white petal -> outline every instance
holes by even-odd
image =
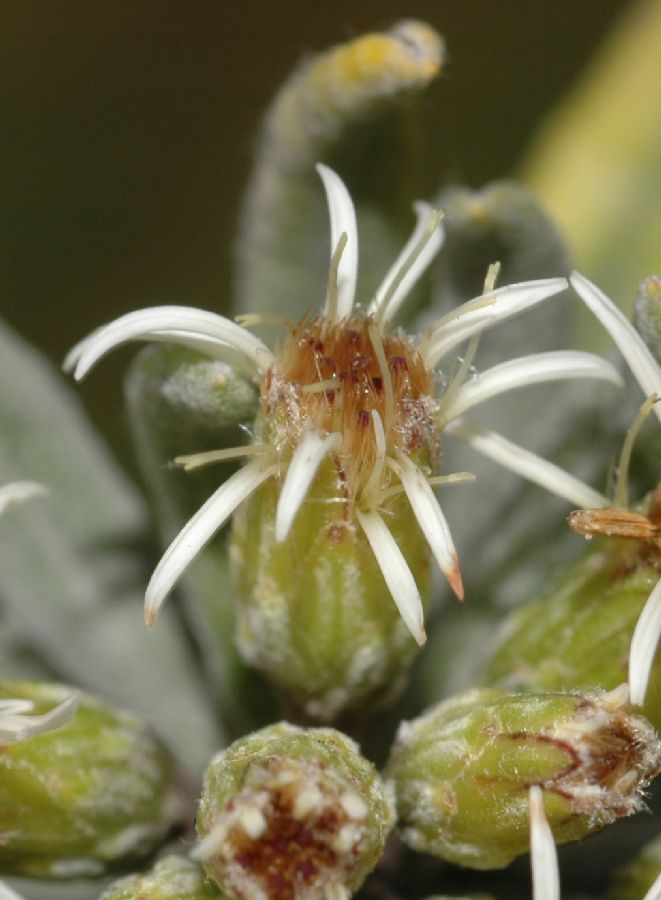
[[[0,514],[4,513],[13,504],[22,502],[33,497],[47,494],[48,490],[45,486],[39,483],[25,480],[10,483],[0,487]]]
[[[223,344],[243,355],[256,372],[264,372],[271,365],[273,358],[267,347],[250,332],[228,319],[213,313],[182,306],[165,306],[145,309],[130,313],[99,329],[78,345],[79,349],[75,377],[79,380],[109,351],[128,341],[171,340],[176,343],[193,344],[197,350],[207,345]]]
[[[441,225],[442,214],[427,203],[420,201],[414,204],[417,221],[413,233],[386,275],[368,309],[368,315],[377,316],[383,325],[392,319],[405,299],[429,266],[441,248],[444,238],[444,230]]]
[[[188,522],[169,546],[155,570],[147,587],[145,598],[145,620],[148,626],[152,627],[162,604],[175,583],[194,558],[222,526],[235,510],[258,486],[276,471],[272,460],[260,460],[249,463],[225,481]]]
[[[661,578],[649,595],[634,630],[630,649],[629,664],[629,679],[630,698],[633,705],[643,706],[649,677],[656,653],[657,646],[661,632]]]
[[[505,286],[465,303],[433,323],[421,344],[420,350],[428,367],[433,369],[446,354],[475,333],[488,329],[544,300],[565,290],[568,286],[566,278],[551,278]]]
[[[661,900],[661,873],[660,873],[648,891],[641,900]]]
[[[337,280],[337,303],[333,318],[336,322],[350,315],[353,305],[356,287],[358,267],[358,233],[354,206],[347,188],[335,172],[323,164],[318,164],[316,168],[324,184],[329,210],[331,229],[331,257],[334,253],[343,232],[347,235],[347,241],[338,267]],[[328,315],[332,312],[326,308],[324,312]]]
[[[542,790],[539,785],[531,785],[529,792],[530,824],[530,849],[533,885],[533,900],[559,900],[560,896],[559,871],[555,842],[545,814]]]
[[[615,304],[595,285],[575,271],[570,278],[571,284],[584,302],[609,333],[627,362],[632,372],[646,396],[653,394],[661,396],[661,368],[637,331]],[[655,410],[657,416],[661,422],[661,405],[657,405]]]
[[[424,616],[421,598],[411,572],[402,553],[380,515],[376,511],[366,512],[356,509],[356,514],[378,563],[389,590],[407,627],[419,645],[425,644],[426,636],[424,630]]]
[[[576,507],[587,508],[598,508],[611,506],[610,499],[596,491],[558,466],[512,442],[496,432],[478,425],[461,420],[450,423],[447,427],[447,432],[496,462],[549,491],[567,500]]]
[[[285,540],[296,514],[302,503],[313,479],[321,463],[326,455],[341,446],[341,434],[333,433],[324,436],[321,432],[313,430],[307,432],[297,447],[290,462],[278,502],[276,514],[275,533],[276,541],[280,542]]]
[[[556,351],[531,355],[514,359],[493,367],[474,377],[461,386],[450,403],[447,409],[442,409],[443,420],[447,422],[461,415],[474,406],[502,393],[532,384],[555,380],[587,378],[601,379],[619,386],[623,383],[614,367],[604,359],[592,354],[575,351]]]
[[[4,882],[0,880],[0,900],[26,900],[23,896],[19,894],[12,889]]]
[[[190,858],[197,861],[203,861],[219,853],[223,847],[227,838],[228,827],[226,823],[221,821],[215,824],[209,831],[193,848],[190,853]]]
[[[441,570],[448,580],[452,589],[459,599],[463,599],[464,592],[457,554],[452,539],[449,527],[438,501],[431,487],[418,467],[403,454],[399,454],[397,461],[390,462],[401,481],[415,516]]]
[[[72,718],[76,711],[78,703],[78,695],[75,693],[46,713],[39,715],[33,715],[27,714],[33,706],[32,701],[8,701],[4,706],[4,711],[0,707],[0,742],[24,740],[59,728],[66,724]]]

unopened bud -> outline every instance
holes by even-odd
[[[587,690],[597,688],[612,690],[627,679],[631,641],[636,624],[649,595],[659,579],[661,559],[652,545],[644,541],[612,538],[595,542],[588,551],[566,574],[545,599],[513,612],[503,624],[501,639],[482,680],[488,686],[506,690],[524,691]],[[661,728],[661,653],[657,652],[652,667],[642,712],[656,728]],[[643,515],[629,513],[631,520],[647,521]]]
[[[485,689],[476,689],[442,703],[413,722],[402,724],[386,773],[394,779],[403,839],[413,848],[474,869],[501,868],[529,849],[529,787],[536,784],[542,788],[546,815],[557,844],[578,839],[644,807],[640,793],[661,769],[661,743],[647,721],[629,712],[625,688],[607,693],[510,695]]]
[[[332,729],[303,729],[279,723],[239,740],[215,758],[207,772],[197,823],[200,842],[195,852],[209,874],[230,897],[255,899],[286,898],[341,900],[356,890],[380,858],[388,832],[394,821],[394,806],[374,767],[361,756],[354,742]]]
[[[143,874],[132,875],[121,879],[110,886],[98,900],[221,900],[222,896],[215,885],[206,877],[199,864],[179,856],[168,856],[157,862],[151,871]]]
[[[139,856],[151,851],[172,827],[180,812],[173,759],[140,719],[130,714],[113,709],[84,694],[79,696],[77,709],[69,721],[43,733],[34,732],[11,742],[0,741],[0,837],[0,867],[4,873],[44,877],[70,877],[101,873],[107,865],[121,859]],[[8,682],[0,684],[0,701],[6,709],[11,700],[16,711],[31,705],[30,713],[20,714],[29,729],[29,718],[38,721],[70,698],[72,690],[54,685]]]

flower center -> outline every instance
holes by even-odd
[[[273,432],[268,435],[279,453],[286,453],[297,445],[308,430],[318,429],[326,433],[338,432],[342,438],[341,456],[351,495],[356,495],[372,470],[379,454],[377,414],[382,426],[386,453],[397,449],[410,454],[419,453],[427,464],[435,464],[440,454],[438,435],[433,423],[437,405],[433,397],[433,377],[407,335],[382,334],[373,317],[347,318],[338,323],[320,316],[312,322],[304,320],[291,329],[275,362],[266,377],[262,391],[262,403],[265,420],[274,423]]]

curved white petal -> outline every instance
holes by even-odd
[[[280,542],[285,540],[298,510],[322,461],[326,455],[339,447],[341,443],[341,435],[336,432],[324,436],[321,432],[313,430],[306,433],[293,454],[278,501],[275,526],[275,540]]]
[[[256,372],[264,372],[271,365],[273,357],[270,351],[258,338],[231,320],[210,312],[182,306],[162,306],[136,311],[121,317],[98,330],[78,344],[74,351],[77,356],[75,378],[79,381],[106,354],[121,344],[131,341],[170,340],[202,349],[207,341],[209,345],[225,344],[233,351],[242,354]],[[75,357],[70,354],[65,363],[70,365]]]
[[[630,649],[629,664],[629,679],[630,700],[633,705],[643,706],[650,673],[661,633],[661,578],[649,595],[634,630]]]
[[[407,627],[418,644],[423,645],[426,639],[424,628],[424,616],[421,598],[412,574],[401,551],[380,515],[376,511],[366,512],[356,509],[356,514],[378,563],[389,590]]]
[[[335,252],[342,233],[347,234],[347,242],[338,265],[337,278],[337,303],[334,311],[328,308],[328,299],[324,314],[329,315],[334,312],[333,319],[338,321],[350,315],[354,301],[358,269],[358,233],[354,206],[349,193],[343,182],[333,170],[322,164],[317,164],[316,169],[322,180],[325,189],[329,211],[331,230],[331,258]]]
[[[276,471],[272,459],[259,459],[249,463],[227,479],[186,524],[169,546],[152,575],[145,594],[145,621],[148,626],[152,627],[165,598],[184,571],[195,557],[222,526],[235,510],[258,486]]]
[[[560,896],[559,870],[555,842],[545,814],[542,788],[538,785],[532,785],[529,790],[530,828],[530,850],[533,886],[533,900],[559,900]]]
[[[476,405],[502,393],[532,384],[555,380],[590,378],[605,380],[621,387],[622,380],[614,367],[605,360],[592,354],[575,351],[556,351],[517,358],[495,366],[474,377],[462,385],[456,393],[447,408],[442,408],[442,419],[447,422],[461,415]]]
[[[546,279],[508,285],[466,302],[431,325],[420,346],[420,351],[428,367],[433,369],[447,353],[476,333],[488,329],[550,297],[558,294],[569,286],[565,278]]]
[[[460,420],[448,424],[446,431],[484,455],[530,481],[582,508],[599,508],[611,505],[609,498],[596,491],[558,466],[510,441],[498,433],[482,426]]]
[[[48,493],[48,488],[37,482],[25,480],[9,483],[0,487],[0,515],[15,503],[19,503],[36,496],[44,495]]]
[[[0,742],[7,742],[24,740],[56,729],[61,727],[71,720],[76,711],[78,703],[78,695],[75,693],[46,713],[38,715],[28,714],[34,705],[31,701],[13,700],[0,702]]]
[[[452,589],[459,599],[463,599],[464,593],[463,584],[457,555],[449,527],[438,501],[431,487],[421,471],[405,454],[399,454],[397,460],[390,462],[401,482],[414,514],[440,568],[446,577]]]
[[[618,308],[597,286],[577,272],[573,272],[570,278],[571,284],[583,301],[606,329],[619,349],[646,397],[655,394],[661,396],[661,368],[635,328]],[[661,405],[657,405],[654,411],[661,422]]]
[[[419,201],[414,204],[417,221],[413,232],[402,250],[384,278],[368,308],[368,315],[377,316],[383,325],[392,319],[410,292],[429,266],[439,251],[444,241],[444,230],[441,225],[442,213],[423,201]]]

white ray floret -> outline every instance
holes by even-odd
[[[599,288],[586,278],[575,271],[570,278],[571,284],[583,301],[606,329],[622,354],[646,397],[652,394],[661,395],[661,367],[656,360],[638,332],[618,308]],[[657,406],[655,410],[657,416],[661,422],[661,406]]]
[[[530,850],[533,886],[533,900],[560,900],[559,870],[555,842],[545,814],[542,788],[538,785],[531,785],[529,792],[530,828]]]
[[[395,459],[389,463],[399,477],[414,514],[438,564],[458,598],[463,600],[464,590],[457,555],[448,524],[431,487],[421,471],[410,459],[400,452]]]
[[[221,851],[227,838],[228,828],[226,823],[222,821],[216,823],[209,831],[191,850],[189,855],[191,859],[200,862],[207,860]]]
[[[150,308],[127,314],[99,329],[79,344],[65,360],[65,367],[75,365],[75,379],[81,380],[97,362],[110,351],[127,342],[167,340],[204,350],[208,355],[223,358],[226,350],[232,355],[240,354],[255,374],[265,372],[273,362],[273,354],[257,337],[231,320],[211,312],[180,306],[163,306]]]
[[[447,432],[489,458],[530,481],[582,508],[596,508],[607,507],[611,505],[609,498],[593,489],[558,466],[530,451],[510,441],[500,434],[480,425],[458,420],[447,425]]]
[[[270,458],[254,460],[228,478],[187,523],[169,546],[155,570],[147,587],[145,598],[145,622],[151,628],[167,595],[186,568],[244,500],[264,481],[276,472],[276,466]]]
[[[559,380],[590,378],[603,380],[621,387],[623,381],[615,368],[605,360],[593,354],[576,351],[554,351],[521,357],[495,366],[475,376],[460,387],[447,407],[442,408],[442,419],[444,423],[456,418],[475,406],[502,393],[536,383]]]
[[[341,433],[335,432],[324,436],[318,429],[307,432],[297,447],[289,464],[278,502],[276,514],[275,533],[276,541],[281,542],[286,539],[296,514],[304,500],[313,479],[324,458],[330,453],[340,447],[342,438]]]
[[[364,512],[357,508],[356,515],[379,565],[385,581],[403,619],[417,643],[422,646],[426,639],[424,628],[424,616],[421,598],[413,576],[401,551],[380,515],[376,511]]]
[[[349,193],[343,182],[335,172],[323,164],[319,164],[315,167],[322,180],[325,189],[329,211],[331,229],[331,257],[335,254],[342,235],[346,234],[346,244],[343,249],[337,268],[337,296],[332,298],[330,291],[324,312],[333,321],[339,321],[351,314],[355,296],[358,268],[358,233],[354,206]]]
[[[35,497],[47,494],[48,490],[45,486],[37,482],[26,480],[9,483],[0,487],[0,515],[13,505]]]
[[[75,693],[46,713],[38,715],[31,715],[34,705],[33,701],[16,699],[0,700],[0,744],[5,743],[25,740],[61,727],[71,720],[76,711],[78,702],[78,695]]]
[[[568,283],[565,278],[552,278],[509,285],[482,295],[461,305],[432,323],[422,340],[419,349],[428,368],[435,368],[444,356],[474,334],[490,328],[511,317],[524,311],[538,303],[567,289]]]
[[[403,302],[437,255],[444,241],[444,231],[441,224],[444,213],[421,200],[414,204],[417,221],[412,235],[387,273],[368,308],[368,314],[376,317],[381,325],[385,326],[395,315]]]
[[[643,706],[644,702],[650,673],[661,633],[661,578],[652,590],[647,600],[635,627],[630,648],[629,663],[629,683],[631,704]]]

